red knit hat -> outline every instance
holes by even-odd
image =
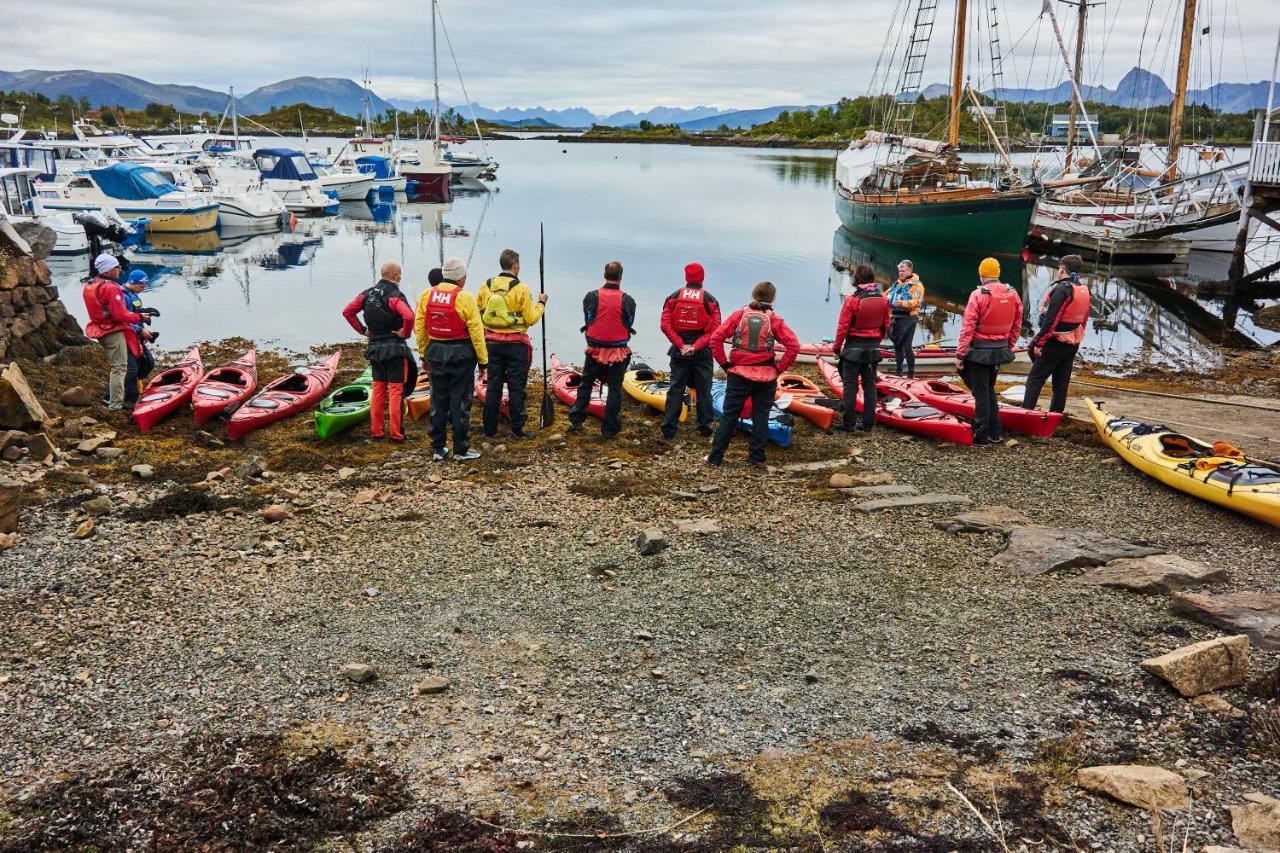
[[[703,283],[705,276],[705,272],[703,267],[698,262],[689,263],[685,268],[685,281],[688,283]]]

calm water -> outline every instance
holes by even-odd
[[[941,254],[864,240],[838,229],[830,191],[834,153],[825,152],[521,141],[489,143],[502,167],[490,190],[464,189],[447,205],[401,201],[390,205],[345,204],[337,217],[300,220],[294,233],[239,237],[209,234],[156,243],[135,255],[135,265],[149,271],[153,284],[143,300],[163,313],[154,323],[165,349],[233,336],[295,350],[353,338],[339,311],[353,295],[374,281],[379,263],[395,259],[405,268],[404,289],[415,301],[425,287],[427,271],[449,255],[471,260],[470,290],[497,271],[497,255],[508,246],[522,253],[524,280],[537,287],[538,223],[545,223],[549,345],[573,357],[581,351],[581,297],[599,283],[604,262],[619,259],[626,268],[623,285],[637,300],[640,313],[635,349],[642,356],[660,362],[667,346],[657,327],[662,299],[682,282],[683,265],[696,260],[707,269],[707,285],[729,310],[743,304],[756,281],[771,280],[779,289],[778,309],[804,341],[830,337],[850,264],[867,262],[887,277],[902,256],[912,257],[928,289],[930,304],[921,323],[920,340],[953,339],[964,300],[974,284],[978,257]],[[1224,330],[1221,306],[1180,297],[1168,284],[1138,287],[1119,278],[1099,276],[1093,282],[1100,321],[1085,343],[1093,356],[1117,364],[1130,361],[1213,362],[1220,341],[1244,346],[1270,343],[1280,336],[1255,329],[1242,311],[1232,329]],[[1005,281],[1022,282],[1027,300],[1036,305],[1052,278],[1052,268],[1010,261],[1005,264]],[[55,276],[67,306],[83,323],[85,310],[77,292],[85,260],[56,259]],[[310,147],[338,147],[338,141],[311,139]]]

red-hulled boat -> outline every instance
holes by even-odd
[[[581,380],[581,374],[552,354],[550,358],[551,368],[551,384],[556,397],[565,404],[571,406],[575,403]],[[588,414],[603,419],[605,413],[606,391],[600,383],[596,383],[591,392],[591,397],[586,410]]]
[[[479,403],[483,406],[487,398],[487,372],[482,375],[477,375],[475,387],[475,396]],[[509,403],[509,391],[508,386],[504,385],[501,392],[501,399],[499,405],[499,413],[502,418],[510,420]]]
[[[971,423],[951,413],[943,411],[920,400],[909,393],[882,382],[877,382],[876,422],[895,428],[962,445],[971,445],[973,440]],[[818,363],[819,371],[830,388],[837,396],[843,398],[844,388],[838,367],[823,358]],[[863,402],[860,390],[856,398],[857,411],[862,412]]]
[[[177,366],[163,371],[150,380],[140,396],[133,412],[133,417],[142,432],[146,432],[157,423],[190,401],[194,389],[204,372],[199,349],[195,346]]]
[[[192,403],[196,425],[202,425],[220,414],[232,412],[253,393],[257,386],[256,351],[250,348],[242,357],[231,363],[214,369],[206,373],[196,386],[192,395]]]
[[[973,395],[963,387],[940,380],[912,379],[881,374],[879,382],[911,394],[918,399],[943,411],[973,419],[975,415],[975,405]],[[1062,418],[1063,414],[1025,408],[1001,402],[998,409],[1001,422],[1006,429],[1033,436],[1046,437],[1052,435]]]
[[[341,352],[336,352],[315,366],[300,368],[292,374],[278,378],[267,385],[234,413],[228,422],[228,437],[237,440],[256,430],[305,410],[316,404],[326,393],[333,382]]]

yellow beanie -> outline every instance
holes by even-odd
[[[981,260],[978,270],[980,277],[986,279],[998,279],[1001,274],[1001,268],[997,259],[990,257]]]

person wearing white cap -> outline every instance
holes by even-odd
[[[474,295],[463,290],[467,276],[466,263],[457,257],[445,260],[442,270],[442,281],[425,292],[418,303],[415,319],[415,331],[419,353],[431,377],[430,436],[433,448],[433,461],[443,461],[449,457],[448,430],[452,425],[454,459],[464,461],[480,458],[479,452],[471,450],[469,444],[470,411],[475,387],[476,367],[487,367],[488,355],[481,316]]]
[[[98,340],[106,352],[109,365],[108,404],[109,411],[121,411],[125,408],[126,396],[125,380],[131,355],[136,359],[141,353],[141,345],[133,326],[146,322],[149,316],[146,312],[138,313],[129,310],[122,290],[118,282],[121,270],[118,258],[108,253],[102,253],[95,258],[94,265],[97,275],[84,284],[82,294],[89,317],[84,333],[90,338]],[[136,399],[136,385],[129,399]]]

